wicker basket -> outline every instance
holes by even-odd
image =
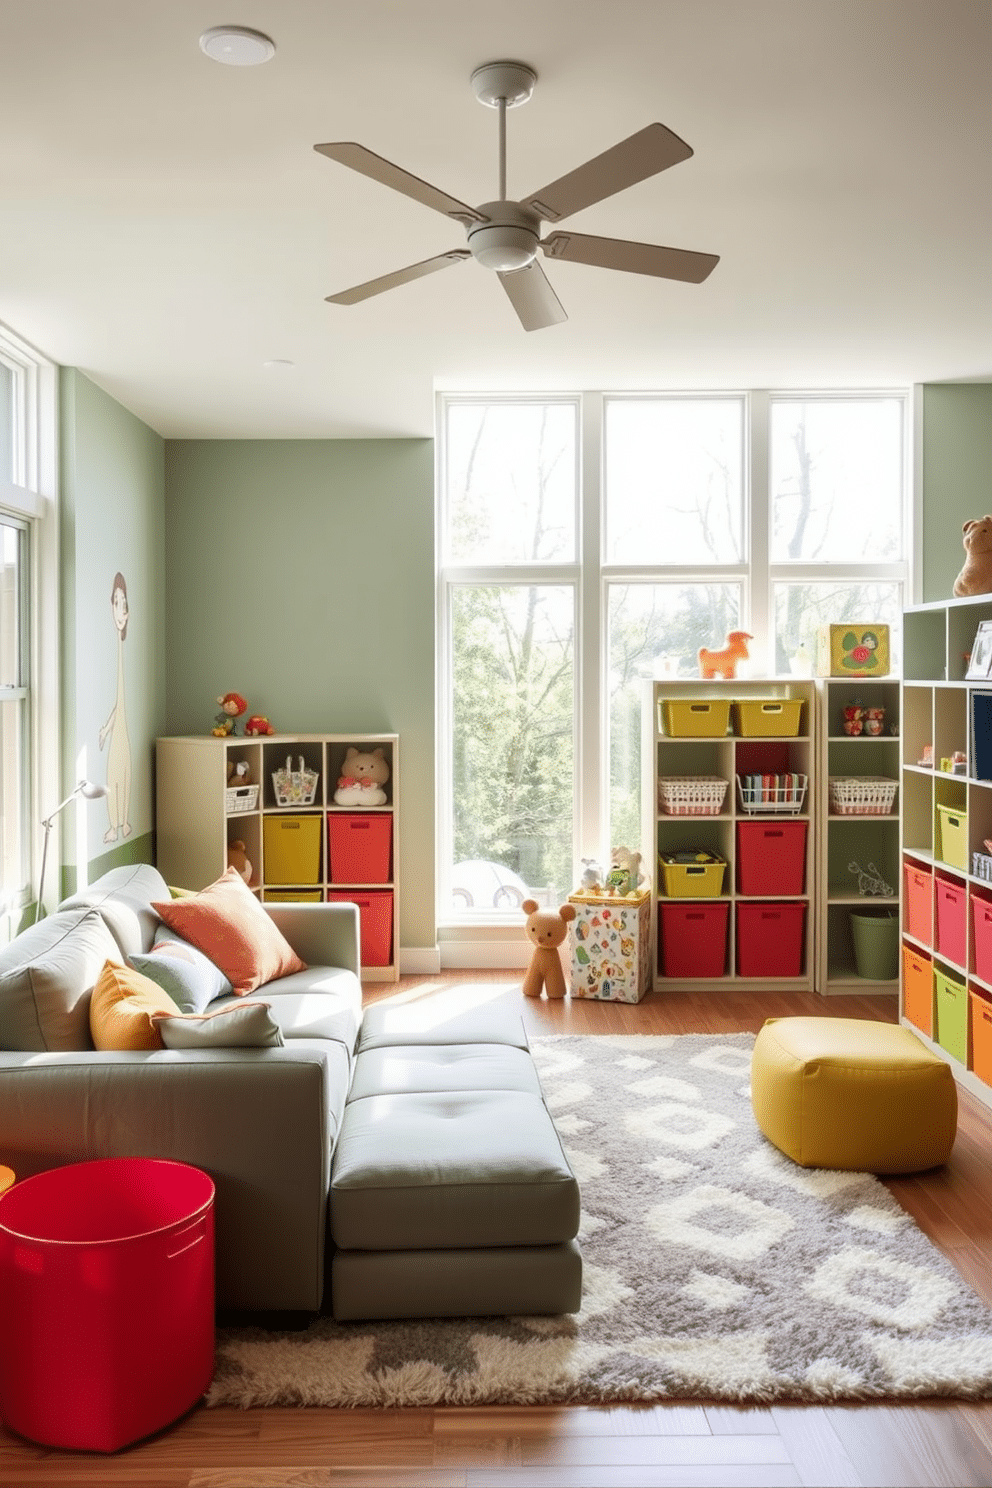
[[[251,812],[256,809],[260,787],[256,784],[237,787],[229,787],[225,789],[225,809],[228,814]]]
[[[273,786],[277,806],[289,806],[310,805],[314,801],[319,777],[318,772],[308,768],[302,756],[298,760],[298,768],[294,769],[291,757],[287,757],[286,766],[273,772],[272,776]]]
[[[721,812],[729,782],[719,777],[693,776],[689,777],[660,777],[658,781],[658,808],[663,814],[673,816],[716,816]]]
[[[775,813],[796,815],[802,811],[808,786],[808,778],[805,774],[736,775],[738,801],[740,809],[747,814]]]
[[[898,784],[897,780],[880,777],[830,777],[828,782],[830,809],[834,815],[887,815],[891,812]]]

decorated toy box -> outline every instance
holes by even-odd
[[[650,970],[650,892],[646,889],[632,897],[611,896],[577,892],[568,898],[577,913],[570,927],[572,997],[637,1003],[648,989]]]
[[[867,623],[833,624],[821,626],[817,634],[816,659],[816,672],[819,676],[842,677],[871,677],[888,675],[890,669],[889,628],[887,624]]]

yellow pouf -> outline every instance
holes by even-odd
[[[827,1017],[790,1017],[766,1021],[757,1037],[752,1056],[751,1089],[754,1114],[763,1135],[801,1166],[885,1173],[905,1173],[925,1170],[946,1162],[956,1136],[957,1090],[951,1069],[907,1028],[893,1024]]]

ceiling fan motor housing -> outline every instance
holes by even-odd
[[[481,204],[477,210],[487,218],[487,222],[469,225],[467,236],[468,245],[473,257],[485,267],[500,272],[511,272],[525,267],[533,261],[538,251],[540,219],[533,213],[516,202],[506,201],[496,201]]]

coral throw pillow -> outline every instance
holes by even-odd
[[[245,995],[272,980],[307,969],[306,965],[294,951],[234,868],[229,868],[218,880],[193,896],[166,902],[154,902],[152,907],[172,930],[203,952],[228,978],[236,995]]]
[[[90,1002],[90,1029],[95,1049],[104,1051],[163,1049],[163,1039],[151,1019],[154,1014],[179,1015],[179,1008],[160,986],[133,969],[108,959],[103,966],[92,991]]]

